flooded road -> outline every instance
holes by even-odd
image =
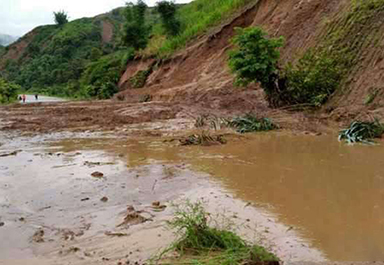
[[[107,136],[67,135],[36,137],[6,137],[0,138],[0,154],[17,153],[0,158],[0,221],[6,224],[0,228],[0,237],[8,239],[0,241],[0,264],[16,264],[13,258],[18,257],[21,261],[42,256],[46,259],[52,259],[48,264],[114,264],[124,258],[127,252],[132,252],[131,259],[143,260],[173,240],[172,233],[164,230],[164,221],[170,218],[172,212],[168,206],[164,212],[152,211],[150,207],[153,201],[160,201],[168,204],[174,201],[197,200],[201,198],[208,200],[207,209],[214,213],[226,207],[241,225],[249,219],[257,232],[249,240],[262,239],[284,260],[304,260],[321,261],[325,258],[334,261],[371,261],[384,259],[384,171],[382,164],[384,153],[384,145],[370,146],[350,146],[338,142],[335,135],[316,136],[288,134],[283,132],[243,136],[229,136],[227,145],[204,147],[180,147],[176,141],[152,138],[120,139]],[[134,205],[135,209],[144,210],[144,217],[152,220],[146,225],[139,225],[137,229],[118,227],[125,217],[127,205]],[[39,230],[44,229],[44,243],[36,242],[35,237]],[[103,172],[104,176],[98,180],[90,175],[97,170]],[[130,238],[106,236],[106,233],[126,234]],[[240,229],[239,233],[246,236],[251,234],[249,229]],[[108,197],[108,202],[102,202],[101,197]],[[62,263],[54,263],[59,255]],[[36,264],[45,264],[40,260],[36,260]]]
[[[35,98],[35,95],[26,95],[26,101],[25,103],[42,103],[46,102],[47,103],[58,102],[65,101],[65,99],[54,97],[39,95],[38,94],[38,99]],[[21,100],[20,103],[22,102]]]
[[[254,207],[249,203],[236,199],[216,180],[207,174],[192,168],[193,163],[189,164],[188,156],[181,155],[179,147],[155,140],[124,140],[101,135],[73,134],[63,134],[26,137],[7,135],[0,136],[0,239],[0,264],[4,265],[27,264],[80,264],[113,264],[131,262],[140,264],[171,244],[174,239],[172,231],[166,229],[166,221],[172,219],[172,204],[185,204],[186,200],[197,201],[203,200],[206,208],[212,215],[222,218],[223,213],[234,222],[236,232],[252,242],[259,243],[273,251],[284,260],[297,260],[321,261],[325,259],[321,252],[311,247],[292,230],[288,227],[275,221],[275,217],[268,212]],[[189,149],[185,154],[191,155],[198,149]],[[157,202],[161,205],[160,209],[152,206]]]
[[[337,135],[319,136],[278,134],[262,134],[249,136],[245,139],[233,139],[226,145],[206,147],[165,147],[161,143],[148,145],[137,143],[131,156],[132,160],[142,163],[146,160],[155,159],[166,161],[183,161],[192,165],[194,169],[208,173],[242,200],[250,201],[276,214],[281,222],[293,227],[316,247],[322,250],[330,260],[341,261],[371,261],[384,259],[384,170],[383,165],[384,145],[369,146],[361,145],[351,146],[337,142]]]

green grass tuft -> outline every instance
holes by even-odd
[[[209,224],[212,218],[210,214],[206,212],[201,202],[193,203],[187,201],[185,205],[176,207],[173,220],[169,221],[170,228],[174,229],[178,239],[158,257],[157,261],[162,260],[162,257],[168,253],[175,251],[179,253],[183,264],[193,264],[208,265],[221,264],[225,265],[246,264],[278,264],[279,260],[276,256],[260,246],[250,245],[244,240],[233,232],[228,230],[210,227]],[[164,264],[172,264],[172,262],[167,262]]]

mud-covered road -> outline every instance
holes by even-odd
[[[337,141],[337,137],[321,120],[295,113],[272,111],[268,112],[283,129],[272,133],[240,135],[229,129],[210,130],[212,134],[220,134],[227,140],[227,144],[210,146],[180,146],[179,139],[203,129],[195,129],[196,116],[207,113],[230,117],[242,112],[230,112],[157,102],[141,104],[108,101],[86,102],[70,102],[19,104],[0,107],[0,239],[0,264],[136,264],[143,264],[175,240],[173,233],[167,228],[166,221],[172,218],[173,204],[183,204],[187,201],[202,201],[213,217],[220,219],[223,215],[234,223],[235,231],[251,242],[262,244],[286,262],[337,260],[371,261],[383,259],[382,200],[383,172],[381,168],[382,146],[348,146]]]
[[[207,210],[214,215],[224,213],[237,224],[237,232],[253,242],[257,242],[271,249],[284,260],[324,260],[324,255],[313,247],[294,230],[276,221],[274,215],[262,208],[255,208],[251,202],[233,198],[232,192],[205,172],[193,168],[187,158],[175,157],[180,154],[177,138],[194,131],[194,118],[203,113],[216,113],[221,116],[228,113],[196,107],[181,106],[164,103],[128,104],[123,102],[99,101],[95,102],[66,102],[17,104],[0,108],[0,238],[0,264],[108,264],[143,263],[174,241],[174,235],[166,226],[166,220],[172,218],[173,204],[184,204],[186,200],[196,201],[203,200]]]
[[[225,213],[229,218],[233,218],[238,227],[237,231],[251,241],[258,242],[272,249],[281,257],[288,260],[322,260],[324,256],[318,251],[312,248],[291,229],[274,221],[274,217],[268,213],[232,196],[220,183],[211,179],[207,174],[193,170],[189,164],[175,158],[177,146],[170,149],[161,141],[153,139],[117,139],[112,135],[67,133],[22,137],[2,132],[0,154],[0,221],[2,225],[0,229],[0,264],[115,264],[128,262],[142,264],[148,259],[169,245],[174,238],[172,232],[166,228],[166,220],[172,218],[172,204],[183,204],[187,200],[196,201],[203,200],[207,209],[212,215]],[[95,172],[101,172],[103,176],[91,175]]]

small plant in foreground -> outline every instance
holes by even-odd
[[[163,252],[160,258],[164,255],[172,251],[176,251],[180,254],[184,264],[200,264],[205,265],[212,264],[278,264],[278,258],[274,255],[266,250],[262,247],[249,245],[246,241],[234,233],[228,230],[211,227],[209,224],[212,218],[212,216],[206,212],[201,202],[193,203],[187,201],[185,205],[176,207],[173,220],[168,222],[170,228],[174,229],[178,238],[172,246]]]
[[[259,118],[251,114],[248,114],[242,117],[238,117],[231,120],[228,125],[231,127],[235,128],[239,133],[246,133],[253,132],[268,131],[273,130],[278,128],[278,126],[273,123],[270,119],[266,118]]]
[[[350,144],[361,142],[367,144],[372,144],[373,143],[372,139],[376,138],[380,138],[384,132],[384,124],[380,123],[376,118],[373,122],[369,122],[357,121],[352,122],[349,128],[341,131],[339,134],[339,141],[344,140]]]

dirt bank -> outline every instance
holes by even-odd
[[[230,40],[234,35],[236,27],[260,26],[267,30],[272,37],[284,36],[285,44],[281,51],[281,66],[290,61],[296,62],[308,48],[317,47],[331,29],[337,34],[337,29],[345,27],[342,17],[346,17],[351,8],[351,1],[329,0],[313,0],[309,1],[297,0],[289,0],[278,1],[261,0],[254,1],[227,21],[191,42],[186,48],[168,59],[158,61],[158,66],[153,69],[144,88],[140,89],[130,89],[129,80],[139,71],[148,69],[153,63],[153,59],[142,59],[128,63],[126,71],[119,83],[121,91],[116,97],[131,102],[136,102],[144,95],[151,95],[153,99],[169,102],[183,102],[187,104],[201,104],[207,107],[216,108],[242,108],[250,104],[259,110],[268,108],[262,92],[257,86],[250,86],[246,89],[239,89],[233,85],[233,76],[229,71],[227,64],[227,53],[231,46]],[[345,39],[339,40],[349,45],[355,41],[359,41],[354,65],[347,75],[344,82],[326,106],[317,112],[317,116],[325,116],[337,122],[342,121],[349,122],[353,119],[374,116],[380,118],[384,117],[382,85],[382,51],[384,26],[381,21],[382,11],[378,11],[370,15],[371,19],[360,25],[361,21],[352,22],[358,25],[351,28]],[[365,103],[368,96],[373,98],[370,104]],[[361,36],[357,39],[352,39],[347,36]]]

